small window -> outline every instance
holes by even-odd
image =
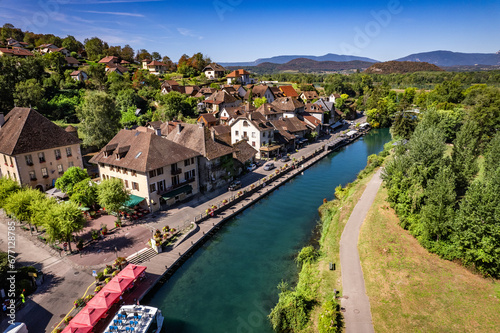
[[[255,141],[252,141],[252,147],[255,147],[256,145]]]
[[[42,163],[46,162],[45,161],[45,157],[43,152],[39,152],[41,153],[38,153],[39,162]]]
[[[239,135],[239,131],[235,131],[235,135],[238,136]]]
[[[58,172],[59,174],[63,174],[64,173],[63,166],[64,165],[61,164],[57,165]]]
[[[62,159],[61,158],[61,154],[60,149],[55,149],[54,152],[56,160]]]
[[[71,147],[67,147],[66,150],[67,157],[68,157],[72,156],[72,152]]]
[[[190,159],[188,159],[184,161],[184,165],[185,167],[190,165],[191,163],[190,164]]]
[[[35,171],[31,171],[29,172],[30,178],[30,180],[37,180],[36,176]]]
[[[26,164],[29,166],[32,166],[33,164],[32,156],[30,155],[25,155]]]
[[[193,158],[195,157],[191,158],[191,164],[194,164],[195,162],[195,158]]]
[[[47,168],[42,168],[41,171],[43,178],[48,178],[48,173]]]
[[[124,180],[124,184],[125,188],[128,188],[129,186],[128,180]]]
[[[153,170],[149,171],[149,177],[152,178],[156,176],[156,170]]]
[[[68,167],[73,167],[74,165],[75,164],[71,161],[69,162],[68,163]]]
[[[246,120],[243,122],[243,126],[245,127],[248,127],[249,125],[247,121]]]
[[[163,174],[163,167],[159,168],[156,170],[156,172],[158,176]]]
[[[8,164],[7,160],[6,155],[3,155],[4,159],[5,166],[6,165]]]
[[[252,132],[252,138],[255,138],[256,137],[256,133],[254,132]]]
[[[139,191],[139,184],[135,182],[132,182],[132,188],[135,190]]]
[[[165,187],[165,180],[163,180],[157,183],[158,192],[159,191],[164,191]]]
[[[156,190],[156,185],[157,184],[153,183],[151,184],[150,185],[150,193],[155,192]]]

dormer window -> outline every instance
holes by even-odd
[[[111,144],[106,146],[105,145],[104,152],[104,156],[106,157],[110,157],[108,156],[112,155],[113,151],[117,148],[118,144]]]
[[[119,147],[117,151],[116,156],[117,159],[121,159],[121,158],[125,157],[130,148],[130,145],[127,146]]]

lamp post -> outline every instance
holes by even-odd
[[[118,257],[118,253],[117,255],[118,251],[118,250],[116,246],[115,245],[114,249],[116,257],[117,259]]]

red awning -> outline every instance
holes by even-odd
[[[117,276],[120,277],[124,277],[136,279],[145,271],[147,267],[145,266],[140,266],[132,264],[128,264]]]
[[[134,279],[129,277],[119,277],[117,274],[111,281],[107,283],[103,290],[113,292],[117,292],[122,293],[129,288],[129,286],[133,283]]]
[[[72,323],[92,326],[99,321],[102,316],[106,313],[108,309],[106,308],[97,308],[89,307],[87,304],[71,321]]]
[[[113,291],[111,291],[101,290],[98,294],[87,303],[88,306],[91,306],[97,308],[104,308],[109,309],[119,298],[121,294],[121,293]]]
[[[74,323],[71,321],[64,329],[62,332],[63,333],[87,333],[92,331],[93,327],[93,326],[86,325],[82,324]]]

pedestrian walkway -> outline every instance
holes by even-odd
[[[356,333],[374,332],[369,299],[366,293],[365,284],[358,251],[358,241],[360,228],[374,200],[382,181],[380,177],[381,170],[379,169],[368,183],[366,188],[351,214],[343,231],[340,242],[340,258],[342,277],[343,296],[341,300],[342,309],[345,309],[344,316],[346,331]]]

